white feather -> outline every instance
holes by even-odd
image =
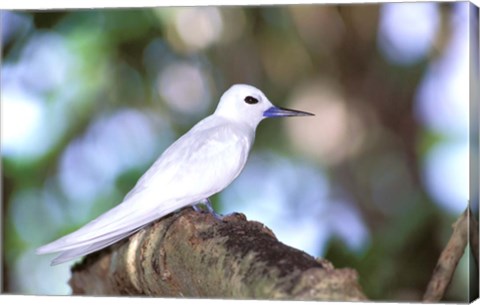
[[[215,113],[201,121],[169,147],[140,179],[135,186],[126,196],[123,202],[85,225],[76,231],[37,249],[38,254],[61,252],[59,256],[53,260],[52,264],[61,263],[94,252],[110,245],[130,235],[147,224],[180,208],[197,203],[224,189],[239,175],[245,164],[255,136],[255,130],[258,124],[265,116],[267,110],[274,110],[278,112],[268,112],[269,116],[306,115],[307,114],[274,107],[261,91],[248,85],[234,85],[222,97]],[[244,102],[247,95],[256,98],[259,102],[253,104]]]

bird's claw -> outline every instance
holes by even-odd
[[[201,212],[204,210],[200,208],[199,205],[204,205],[207,209],[207,210],[214,218],[218,220],[222,220],[223,218],[224,217],[220,214],[217,214],[213,208],[211,203],[209,199],[208,198],[201,200],[199,203],[192,205],[192,208],[197,212]]]

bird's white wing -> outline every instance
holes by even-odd
[[[53,263],[58,263],[99,250],[131,234],[143,226],[175,210],[206,198],[220,191],[231,183],[241,171],[246,161],[251,144],[253,140],[254,133],[217,117],[211,116],[200,122],[187,133],[170,146],[141,178],[133,189],[127,195],[122,203],[90,222],[78,230],[38,249],[37,254],[64,251]]]
[[[197,124],[188,132],[171,145],[139,180],[134,188],[126,195],[125,199],[150,188],[158,194],[158,186],[165,186],[161,191],[166,198],[176,198],[190,194],[200,196],[199,200],[206,198],[228,186],[238,175],[244,167],[250,149],[254,139],[254,132],[218,117],[210,116]]]

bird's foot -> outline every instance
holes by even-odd
[[[208,212],[214,216],[214,218],[218,220],[222,220],[223,216],[215,212],[209,199],[207,198],[202,200],[199,203],[192,205],[192,208],[197,212],[199,212],[204,211],[198,206],[200,205],[204,205],[207,209]]]

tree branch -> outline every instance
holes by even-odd
[[[328,261],[315,259],[303,252],[280,243],[269,229],[260,223],[246,220],[243,213],[225,217],[223,221],[216,220],[210,214],[194,212],[190,209],[185,209],[180,212],[161,219],[130,237],[127,241],[88,256],[83,262],[73,267],[70,282],[74,294],[105,295],[143,295],[169,297],[193,297],[253,299],[341,300],[343,301],[366,300],[357,281],[356,271],[349,269],[335,269]]]
[[[469,239],[468,233],[469,229],[469,217],[470,211],[468,207],[465,211],[456,221],[452,226],[453,230],[452,235],[446,246],[442,252],[435,268],[433,274],[423,298],[424,302],[437,302],[441,300],[453,276],[457,265],[463,254]]]

